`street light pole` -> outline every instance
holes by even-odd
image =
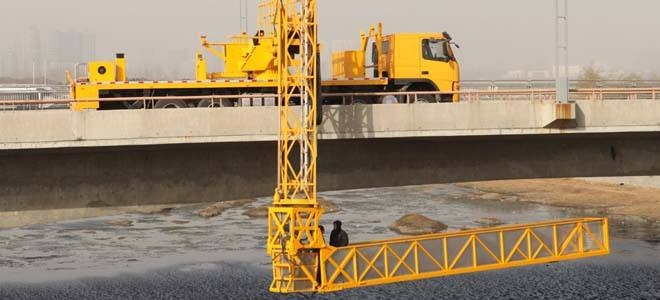
[[[567,103],[569,99],[568,65],[568,0],[555,0],[555,16],[556,24],[555,31],[556,35],[555,64],[556,94],[556,101],[563,103]]]
[[[246,33],[249,31],[248,24],[248,18],[249,20],[248,11],[248,5],[247,0],[239,0],[240,22],[240,28],[242,33]]]

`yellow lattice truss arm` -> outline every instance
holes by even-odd
[[[430,235],[359,244],[340,248],[326,248],[321,251],[322,265],[321,272],[322,283],[318,291],[324,292],[445,276],[515,267],[583,258],[609,254],[608,219],[596,218],[581,219],[555,221]]]

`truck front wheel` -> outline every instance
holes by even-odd
[[[155,104],[154,109],[160,109],[185,108],[188,106],[187,105],[184,101],[180,100],[160,100]]]

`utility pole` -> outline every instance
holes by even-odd
[[[247,0],[239,0],[240,19],[239,20],[240,25],[240,29],[242,33],[246,33],[249,31],[248,24],[248,5]]]
[[[556,24],[555,31],[556,35],[555,50],[555,68],[556,90],[556,101],[563,103],[567,103],[569,99],[568,62],[568,0],[555,0],[555,14]]]

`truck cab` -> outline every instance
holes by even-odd
[[[372,26],[368,34],[361,34],[362,48],[358,50],[344,51],[333,54],[333,80],[324,82],[324,87],[330,87],[330,93],[345,90],[352,92],[390,92],[423,91],[455,92],[460,90],[460,72],[459,65],[452,48],[453,43],[450,35],[446,32],[438,33],[399,33],[383,36],[381,24],[377,30]],[[459,96],[455,94],[447,94],[436,97],[424,96],[420,102],[450,102],[459,100]],[[381,89],[363,87],[359,85],[373,85],[375,80],[381,80],[381,84],[387,85]],[[371,64],[367,66],[365,57],[369,43],[371,39]],[[367,69],[373,69],[372,78],[367,78]],[[344,81],[352,81],[354,84],[348,84]],[[331,88],[333,86],[341,86],[342,88]],[[365,102],[375,102],[373,99]]]
[[[381,47],[381,53],[374,56],[383,61],[382,70],[378,70],[380,77],[391,78],[393,85],[407,91],[457,91],[459,83],[459,67],[450,44],[451,40],[442,34],[420,34],[416,33],[408,34],[395,34],[384,37]],[[377,61],[373,63],[377,65]]]

